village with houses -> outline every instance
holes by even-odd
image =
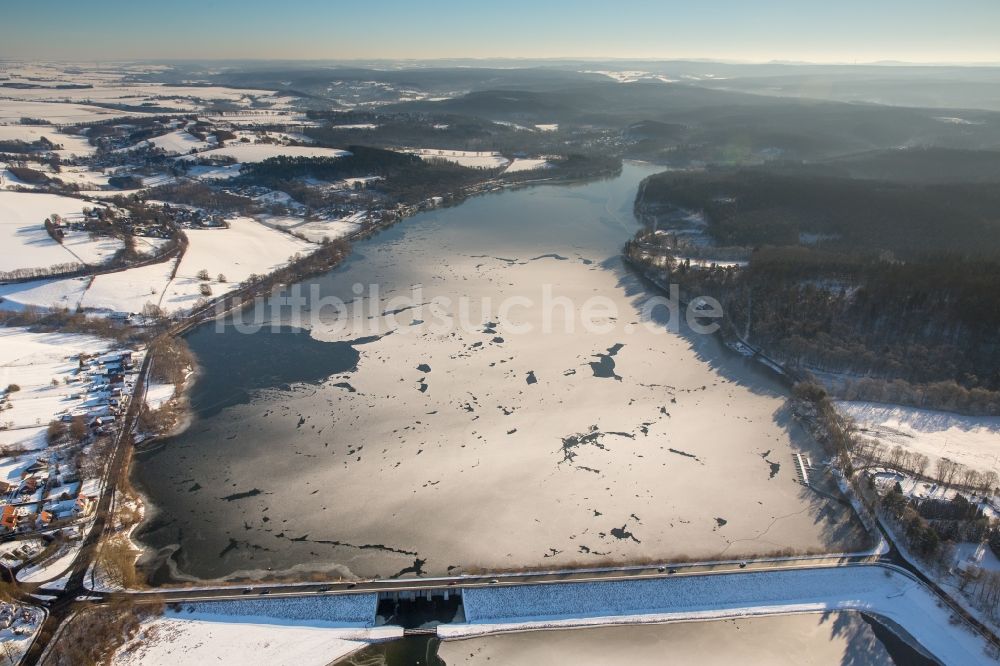
[[[100,354],[79,353],[59,358],[66,348],[60,344],[32,358],[56,372],[46,384],[33,384],[38,365],[31,364],[23,376],[17,370],[25,357],[5,360],[5,376],[10,380],[3,392],[3,421],[0,439],[5,442],[0,484],[0,539],[4,544],[4,564],[10,568],[29,569],[33,578],[62,574],[58,570],[45,573],[46,562],[58,562],[86,528],[102,488],[103,465],[98,451],[108,448],[100,443],[118,435],[116,426],[132,398],[138,373],[131,350],[111,351]],[[21,339],[37,335],[41,338],[27,342],[37,349],[43,348],[52,334],[35,334],[19,330],[14,334]],[[5,354],[16,349],[19,341],[4,331]],[[22,544],[40,541],[46,545],[38,552],[16,547]],[[46,422],[40,414],[44,408],[57,409]]]

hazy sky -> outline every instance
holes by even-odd
[[[9,0],[0,5],[0,58],[82,59],[237,58],[340,59],[354,58],[555,57],[702,58],[764,61],[773,59],[854,62],[892,59],[919,62],[1000,62],[1000,0],[689,0],[685,2],[630,0],[582,1],[508,0],[493,2],[442,0],[375,1],[301,0]]]

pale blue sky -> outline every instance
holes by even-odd
[[[498,57],[699,58],[763,61],[772,59],[857,62],[892,59],[919,62],[1000,62],[1000,0],[691,0],[687,2],[634,0],[582,1],[505,0],[501,2],[438,0],[381,1],[293,0],[102,0],[22,0],[0,3],[0,58],[82,59],[243,58],[329,59]]]

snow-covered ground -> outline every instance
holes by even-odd
[[[915,579],[885,566],[864,565],[815,569],[692,576],[650,580],[506,587],[470,588],[462,594],[468,624],[439,625],[439,636],[450,638],[519,630],[753,616],[795,612],[862,611],[892,620],[920,641],[923,647],[947,664],[985,663],[986,641],[963,625],[950,623],[951,612],[941,606],[937,597]]]
[[[1000,471],[1000,417],[975,417],[898,405],[856,401],[837,401],[837,410],[855,421],[864,436],[873,438],[890,448],[897,445],[930,457],[932,470],[936,460],[945,457],[964,465],[982,471]]]
[[[508,164],[510,160],[498,153],[494,152],[464,151],[439,149],[415,148],[404,151],[420,156],[423,160],[441,159],[468,167],[489,169],[502,167]]]
[[[95,171],[82,166],[61,166],[59,173],[53,173],[52,177],[65,183],[78,186],[84,191],[98,190],[108,187],[108,183],[109,175],[101,171]]]
[[[266,664],[270,666],[326,666],[373,643],[401,638],[402,628],[386,627],[367,629],[338,629],[280,624],[260,624],[226,621],[221,618],[215,621],[185,619],[174,615],[145,620],[137,637],[118,650],[111,662],[116,666],[147,666],[158,665],[183,666],[203,666],[207,664]]]
[[[150,139],[147,143],[154,147],[162,150],[169,155],[181,155],[189,153],[193,151],[208,149],[212,144],[206,141],[199,140],[185,130],[179,129]]]
[[[259,663],[295,666],[324,666],[373,642],[401,638],[403,631],[398,627],[388,626],[375,628],[377,594],[315,595],[299,597],[209,601],[183,604],[143,623],[141,633],[117,652],[114,661],[117,665],[162,664],[200,666],[207,663]]]
[[[152,410],[158,409],[168,402],[173,397],[175,390],[175,386],[171,384],[167,384],[151,382],[146,387],[145,401],[148,407]]]
[[[91,278],[74,278],[72,279],[43,279],[22,283],[0,284],[0,308],[8,310],[21,310],[26,306],[73,309],[79,304],[89,283]]]
[[[299,223],[294,225],[294,233],[304,235],[308,240],[318,243],[327,238],[331,240],[346,236],[357,231],[366,212],[360,212],[353,215],[339,219],[331,220],[319,220],[302,223],[301,218],[297,218]]]
[[[114,312],[140,312],[147,303],[159,306],[170,313],[189,308],[202,298],[200,289],[203,284],[209,284],[214,297],[233,290],[251,274],[264,275],[285,264],[292,255],[309,253],[315,249],[315,245],[268,227],[250,218],[232,218],[229,228],[187,230],[189,245],[173,280],[174,260],[99,275],[93,278],[75,278],[59,280],[41,280],[20,284],[0,285],[0,308],[19,309],[27,305],[75,309],[78,305],[87,310]],[[316,236],[336,237],[338,232],[348,232],[350,228],[333,225],[329,230],[317,230]],[[208,282],[201,281],[197,275],[203,268],[212,276]],[[225,283],[217,281],[220,274],[227,278]]]
[[[79,304],[86,309],[124,312],[140,312],[148,302],[159,306],[163,300],[175,260],[163,262],[96,276],[83,294]]]
[[[293,254],[310,252],[315,249],[313,245],[267,227],[250,218],[229,218],[230,229],[204,229],[188,230],[189,247],[184,256],[177,274],[179,278],[194,278],[199,270],[206,268],[214,280],[218,273],[224,273],[230,282],[244,281],[251,274],[265,274],[283,265]]]
[[[62,264],[101,263],[111,258],[123,246],[120,241],[108,238],[91,240],[87,232],[69,232],[63,243],[58,243],[49,236],[43,225],[45,219],[55,213],[66,219],[82,218],[82,209],[93,206],[79,199],[47,193],[0,191],[0,273],[22,269],[45,268]]]
[[[0,125],[0,141],[20,140],[30,144],[45,138],[54,144],[63,146],[55,152],[64,157],[72,155],[81,156],[88,156],[94,153],[96,149],[91,145],[85,136],[67,134],[55,128],[47,126],[14,124]]]
[[[278,156],[301,157],[339,157],[349,154],[347,151],[329,148],[306,146],[288,146],[266,143],[250,144],[236,142],[221,148],[217,148],[199,153],[196,157],[200,158],[223,157],[230,157],[241,163],[254,163]],[[192,159],[196,156],[184,156],[179,159]]]
[[[216,166],[194,166],[187,170],[188,175],[192,177],[204,180],[221,180],[235,177],[239,175],[242,164],[238,163]]]
[[[20,603],[8,603],[0,600],[0,615],[12,620],[11,625],[0,630],[0,654],[3,654],[3,664],[18,664],[30,646],[45,617],[44,611],[39,608]]]
[[[55,556],[37,564],[24,568],[17,573],[17,581],[24,583],[40,583],[56,579],[67,572],[80,552],[81,543],[77,542],[65,545]]]
[[[64,383],[63,378],[72,379],[77,368],[76,356],[81,353],[102,353],[112,348],[110,341],[91,336],[63,333],[35,333],[23,328],[0,328],[0,390],[14,383],[21,389],[7,395],[11,408],[0,413],[0,420],[15,433],[21,428],[29,428],[31,437],[37,436],[35,427],[47,425],[57,413],[83,405],[87,397],[70,398],[86,391],[80,382]]]
[[[544,159],[539,159],[517,158],[512,161],[503,173],[510,173],[543,169],[547,169],[552,167],[551,163]]]
[[[98,121],[129,116],[138,116],[147,114],[115,110],[83,104],[3,99],[0,99],[0,123],[9,124],[19,123],[22,117],[45,119],[55,125],[66,125],[94,121]],[[8,95],[10,89],[5,89],[4,96]]]
[[[331,126],[331,129],[348,130],[372,130],[378,128],[379,125],[371,123],[356,123],[354,124],[344,124]]]
[[[643,80],[653,80],[668,83],[672,83],[677,81],[666,77],[646,71],[638,70],[590,70],[585,73],[601,74],[621,83],[631,83]],[[683,77],[686,78],[701,78],[699,77]],[[716,78],[708,75],[707,78]]]
[[[696,266],[704,268],[714,266],[723,268],[742,267],[746,266],[749,262],[741,260],[726,260],[706,258],[676,257],[681,262],[687,262],[692,266]]]
[[[186,232],[190,243],[174,278],[166,287],[158,304],[170,313],[192,307],[202,296],[200,292],[201,285],[206,284],[196,276],[202,269],[207,270],[211,278],[208,283],[215,297],[233,290],[251,274],[264,275],[287,263],[294,254],[306,254],[316,249],[315,245],[268,227],[250,218],[229,219],[230,229],[193,229]],[[224,284],[217,279],[220,274],[227,278]],[[127,272],[119,274],[125,279]],[[85,306],[90,304],[85,298]]]

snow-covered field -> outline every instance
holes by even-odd
[[[572,664],[576,666],[603,666],[607,664],[656,664],[714,666],[782,666],[852,664],[871,666],[891,666],[895,663],[867,623],[857,613],[805,614],[738,618],[717,621],[681,622],[659,625],[606,626],[583,629],[512,633],[442,642],[437,653],[449,666],[496,664],[507,666],[533,666],[537,664]]]
[[[208,180],[219,180],[231,178],[239,175],[242,164],[238,163],[216,166],[194,166],[187,170],[188,175],[199,179]]]
[[[78,185],[83,191],[96,190],[107,187],[109,176],[103,172],[91,170],[86,167],[78,166],[63,166],[58,173],[51,174],[53,178],[60,180],[68,184]]]
[[[197,158],[230,157],[241,163],[254,163],[278,156],[301,157],[339,157],[349,154],[347,151],[329,148],[306,146],[287,146],[265,143],[252,144],[235,143],[223,147],[198,153]],[[180,159],[190,159],[195,156],[185,156]]]
[[[837,401],[838,411],[856,421],[864,436],[873,438],[890,448],[898,445],[931,458],[931,469],[938,458],[946,458],[981,471],[1000,471],[1000,417],[974,417],[939,411],[889,404],[853,401]]]
[[[4,99],[0,99],[0,123],[9,124],[19,123],[23,117],[45,119],[57,126],[93,121],[105,120],[127,116],[146,115],[141,113],[114,110],[83,104]],[[5,96],[10,92],[5,90]]]
[[[178,272],[178,278],[193,278],[200,269],[207,269],[213,278],[219,273],[224,273],[228,280],[238,282],[245,280],[251,273],[264,274],[286,263],[289,257],[297,253],[304,253],[315,249],[313,245],[267,227],[249,218],[230,218],[230,228],[222,230],[212,229],[189,230],[187,234],[190,242]]]
[[[258,624],[234,622],[221,618],[214,621],[186,619],[173,615],[145,621],[137,637],[118,650],[111,662],[116,666],[203,666],[207,664],[266,664],[270,666],[326,666],[371,644],[402,637],[402,629],[391,627],[368,629],[338,629],[280,624]]]
[[[363,212],[343,218],[334,220],[320,220],[301,223],[301,218],[298,218],[299,223],[294,225],[295,233],[304,235],[310,241],[318,243],[327,238],[331,240],[345,236],[357,231],[361,221],[365,214]]]
[[[202,298],[200,290],[202,284],[209,284],[214,297],[233,290],[251,274],[264,275],[285,264],[292,255],[313,251],[315,245],[268,227],[249,218],[230,219],[230,228],[187,230],[189,246],[173,279],[174,260],[99,275],[93,278],[75,278],[59,280],[41,280],[20,284],[0,285],[1,308],[19,309],[26,305],[75,309],[78,305],[88,310],[122,312],[141,312],[146,304],[158,305],[169,313],[189,308]],[[206,283],[196,276],[202,269],[207,270],[212,278]],[[225,283],[217,281],[220,274],[227,278]],[[332,230],[325,235],[335,237]]]
[[[539,159],[517,158],[512,161],[503,173],[511,173],[523,171],[527,171],[552,168],[552,164],[544,159]]]
[[[76,278],[72,279],[43,279],[24,283],[0,284],[0,308],[10,310],[20,310],[27,306],[73,309],[79,304],[90,282],[90,278]]]
[[[185,130],[181,129],[149,139],[148,143],[156,148],[160,149],[169,155],[180,155],[208,148],[211,144],[206,141],[202,141],[193,136]]]
[[[22,328],[0,328],[0,389],[14,383],[21,389],[8,395],[12,408],[0,412],[0,420],[11,428],[11,437],[21,428],[29,428],[28,437],[36,437],[36,427],[47,425],[56,413],[84,404],[84,398],[72,399],[70,395],[82,393],[80,383],[63,383],[62,378],[71,376],[78,364],[73,357],[81,353],[101,353],[111,348],[111,342],[91,336],[63,333],[34,333]]]
[[[19,140],[28,143],[33,143],[44,137],[53,143],[63,147],[55,152],[65,157],[70,155],[85,156],[93,154],[96,150],[89,142],[85,136],[66,134],[53,127],[33,125],[10,124],[8,125],[0,125],[0,141]]]
[[[463,599],[468,625],[441,625],[437,631],[443,637],[463,637],[515,630],[722,618],[797,612],[862,611],[889,619],[917,638],[925,648],[947,664],[985,663],[985,641],[966,627],[949,622],[950,611],[940,605],[937,597],[915,579],[887,567],[863,565],[847,567],[692,576],[651,580],[508,587],[471,588],[464,591]]]
[[[202,284],[209,284],[214,297],[234,289],[251,274],[265,274],[286,263],[293,254],[310,252],[314,246],[291,236],[271,229],[249,218],[233,218],[229,229],[194,229],[186,231],[190,243],[173,280],[168,280],[174,264],[169,262],[98,276],[83,298],[83,307],[137,313],[148,302],[172,312],[192,307],[202,296],[199,290]],[[212,278],[206,283],[196,276],[204,268]],[[226,278],[225,284],[217,281],[220,274]]]
[[[82,218],[82,209],[91,205],[79,199],[52,194],[4,191],[0,191],[0,273],[19,269],[42,268],[64,264],[101,263],[109,259],[122,245],[120,241],[107,238],[91,240],[86,232],[70,232],[62,245],[49,236],[43,225],[44,219],[55,213],[66,219]]]
[[[511,161],[496,152],[461,151],[455,150],[415,148],[417,149],[408,149],[404,151],[417,155],[425,160],[439,159],[444,160],[468,167],[489,169],[503,167]]]
[[[96,276],[83,294],[79,304],[86,309],[125,312],[140,312],[148,302],[158,306],[162,303],[175,261],[171,260],[164,262]]]
[[[289,258],[298,253],[305,254],[315,249],[314,245],[263,225],[250,218],[234,218],[229,220],[230,229],[194,229],[186,231],[190,244],[182,259],[176,275],[163,292],[163,297],[158,304],[169,312],[190,308],[201,298],[200,287],[205,283],[196,276],[202,269],[207,270],[211,278],[209,282],[213,297],[233,290],[251,274],[264,275],[287,263]],[[217,278],[221,273],[226,279],[225,283],[218,282]]]

